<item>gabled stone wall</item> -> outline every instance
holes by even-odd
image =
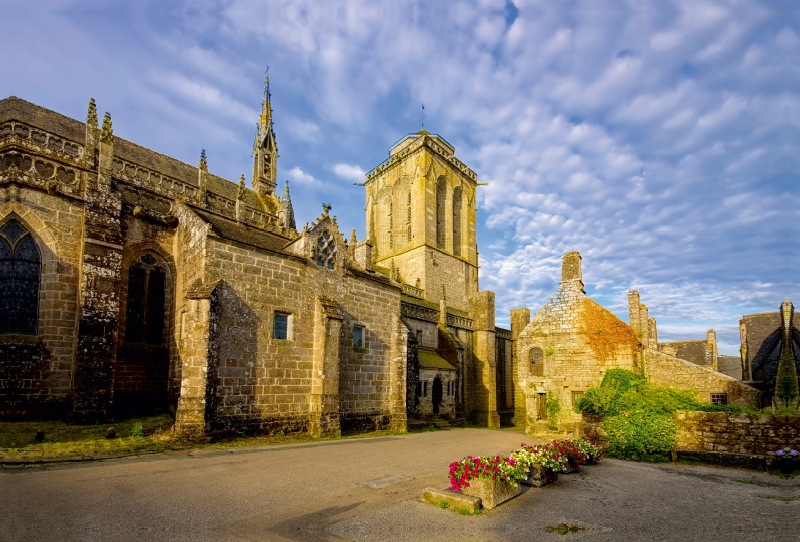
[[[711,402],[711,394],[718,393],[726,393],[728,403],[751,407],[758,407],[759,391],[734,378],[705,367],[702,367],[690,362],[669,356],[661,352],[646,348],[644,366],[645,374],[649,382],[655,385],[673,387],[679,389],[693,392],[699,401]]]

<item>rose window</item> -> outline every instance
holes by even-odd
[[[333,269],[334,265],[336,249],[333,237],[330,234],[327,230],[324,230],[321,235],[317,238],[317,242],[314,248],[314,259],[318,266]]]

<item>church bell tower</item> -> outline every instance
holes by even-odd
[[[447,306],[463,311],[469,309],[469,296],[478,291],[478,257],[476,235],[476,202],[477,174],[455,157],[454,147],[441,137],[422,130],[404,138],[390,149],[390,157],[366,175],[367,237],[375,249],[374,262],[378,269],[406,285],[404,293],[437,304],[446,299]]]

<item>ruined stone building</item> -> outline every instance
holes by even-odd
[[[558,401],[560,408],[558,419],[561,426],[579,422],[582,417],[573,408],[589,386],[598,384],[607,369],[622,368],[643,373],[652,384],[691,391],[699,401],[733,403],[745,406],[757,406],[759,391],[735,378],[716,371],[716,340],[712,330],[709,334],[709,343],[703,342],[703,360],[689,360],[677,357],[681,354],[696,355],[692,346],[683,350],[672,343],[664,343],[665,349],[659,349],[656,324],[635,290],[629,292],[629,320],[628,324],[589,298],[584,291],[581,255],[573,251],[565,254],[562,261],[562,278],[559,288],[531,319],[529,309],[512,309],[511,324],[515,355],[517,361],[515,376],[517,423],[535,431],[545,424],[547,417],[546,406],[548,399]]]
[[[454,148],[441,137],[422,132],[406,137],[392,149],[390,157],[365,177],[367,238],[346,237],[327,206],[318,218],[298,230],[287,186],[282,195],[277,192],[277,151],[267,82],[254,147],[251,183],[229,181],[212,174],[204,151],[195,167],[116,137],[108,113],[99,124],[94,100],[90,104],[85,124],[14,97],[0,101],[0,414],[5,420],[27,416],[67,416],[72,420],[100,420],[167,409],[175,411],[177,432],[308,431],[317,435],[339,434],[343,429],[406,428],[407,417],[438,415],[496,426],[514,410],[510,331],[494,327],[494,293],[479,291],[475,226],[477,175],[455,157]]]

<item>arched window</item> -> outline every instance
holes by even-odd
[[[316,245],[314,249],[313,257],[319,267],[330,269],[334,268],[336,248],[334,240],[328,230],[323,230],[323,232],[318,236]]]
[[[543,376],[544,372],[544,359],[543,350],[538,347],[534,347],[529,350],[530,372],[531,376]]]
[[[453,194],[453,253],[457,256],[461,254],[461,209],[462,197],[461,187],[457,187]]]
[[[26,228],[17,219],[10,219],[0,229],[0,333],[37,334],[38,312],[41,271],[41,255],[38,247]]]
[[[446,181],[443,177],[440,177],[437,182],[436,197],[436,233],[437,245],[440,247],[444,247],[446,243],[445,219]]]
[[[407,242],[410,243],[412,239],[411,222],[411,194],[410,190],[407,194],[406,209],[406,213],[407,237]]]
[[[126,314],[125,341],[132,343],[144,343],[154,345],[162,345],[164,340],[164,330],[166,291],[166,271],[159,263],[158,259],[150,253],[146,253],[138,258],[129,268]]]

